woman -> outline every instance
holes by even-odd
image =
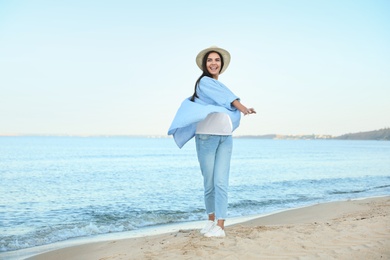
[[[239,126],[240,118],[240,112],[245,115],[257,112],[252,108],[248,108],[240,103],[240,99],[229,90],[225,85],[218,81],[219,75],[223,73],[227,68],[230,62],[230,56],[229,52],[221,48],[214,46],[203,50],[197,55],[196,60],[197,65],[203,72],[196,82],[194,94],[183,102],[176,115],[168,132],[169,136],[171,133],[180,149],[188,140],[195,136],[197,154],[204,182],[204,196],[206,209],[208,216],[208,221],[205,226],[200,232],[207,237],[225,237],[224,226],[224,222],[227,216],[228,196],[227,197],[230,164],[232,149],[232,132]]]

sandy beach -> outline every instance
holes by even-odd
[[[98,260],[119,259],[390,259],[390,197],[381,197],[320,204],[307,207],[289,210],[226,227],[226,238],[204,238],[197,229],[184,230],[158,235],[116,240],[86,244],[56,250],[38,255],[28,259],[40,260],[57,259],[94,259]]]

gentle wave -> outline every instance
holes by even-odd
[[[348,194],[363,193],[376,190],[387,189],[385,188],[390,188],[390,185],[381,185],[383,186],[378,186],[370,188],[359,190],[349,190],[339,191],[329,192],[330,195],[335,195]]]

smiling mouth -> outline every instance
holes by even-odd
[[[217,71],[218,69],[218,67],[216,66],[211,66],[209,67],[211,71]]]

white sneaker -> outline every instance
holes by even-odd
[[[216,225],[214,221],[208,220],[206,224],[200,231],[201,234],[204,234],[208,232]]]
[[[206,233],[203,235],[206,237],[224,237],[226,236],[224,231],[220,226],[216,225]]]

